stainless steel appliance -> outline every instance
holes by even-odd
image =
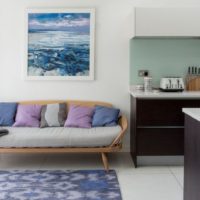
[[[178,92],[183,91],[185,87],[184,84],[183,78],[179,77],[163,77],[165,78],[161,78],[160,85],[160,90],[166,92]]]

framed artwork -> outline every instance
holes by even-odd
[[[28,9],[26,15],[27,21],[26,32],[27,36],[25,61],[24,70],[25,79],[28,80],[94,80],[94,48],[95,14],[95,9]]]

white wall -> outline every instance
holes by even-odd
[[[184,5],[186,6],[198,4],[198,0],[137,0],[0,0],[0,101],[12,101],[38,99],[71,99],[94,100],[105,101],[113,103],[117,107],[119,107],[128,117],[130,112],[130,104],[128,91],[129,77],[129,40],[133,24],[130,19],[131,19],[132,10],[134,6],[163,6]],[[23,81],[21,73],[23,67],[24,57],[25,34],[24,27],[24,10],[27,8],[35,8],[59,8],[63,7],[70,8],[83,8],[92,7],[96,8],[96,41],[95,77],[95,81],[90,82],[50,81],[46,82],[38,81]],[[129,145],[129,134],[126,134],[124,149],[128,151]]]

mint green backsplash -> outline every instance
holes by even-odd
[[[158,38],[135,38],[130,41],[130,83],[131,85],[135,84],[139,84],[143,83],[143,78],[138,77],[138,69],[148,69],[153,79],[153,86],[158,87],[161,77],[170,76],[179,76],[185,78],[188,68],[188,66],[195,66],[200,67],[200,39],[188,38],[166,38],[162,39]]]

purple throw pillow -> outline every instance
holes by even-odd
[[[69,109],[68,116],[64,126],[66,127],[70,127],[87,128],[91,128],[93,114],[94,112],[94,108],[90,107],[86,107],[77,105],[71,105]]]
[[[12,126],[17,127],[39,127],[40,121],[39,123],[41,111],[42,106],[40,105],[24,105],[20,104],[19,106],[18,104],[17,112],[14,125]]]

